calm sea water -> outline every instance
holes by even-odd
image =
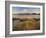
[[[40,15],[12,15],[13,18],[40,18]]]

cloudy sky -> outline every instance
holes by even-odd
[[[12,14],[24,13],[40,13],[40,8],[36,8],[32,7],[34,8],[30,7],[12,7]]]

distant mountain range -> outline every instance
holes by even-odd
[[[20,13],[18,14],[13,14],[16,15],[40,15],[40,13],[36,14],[37,13]]]

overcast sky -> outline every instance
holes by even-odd
[[[40,8],[36,8],[26,7],[12,7],[12,12],[13,14],[24,13],[40,13]]]

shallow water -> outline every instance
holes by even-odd
[[[40,15],[12,15],[13,18],[40,18]]]

